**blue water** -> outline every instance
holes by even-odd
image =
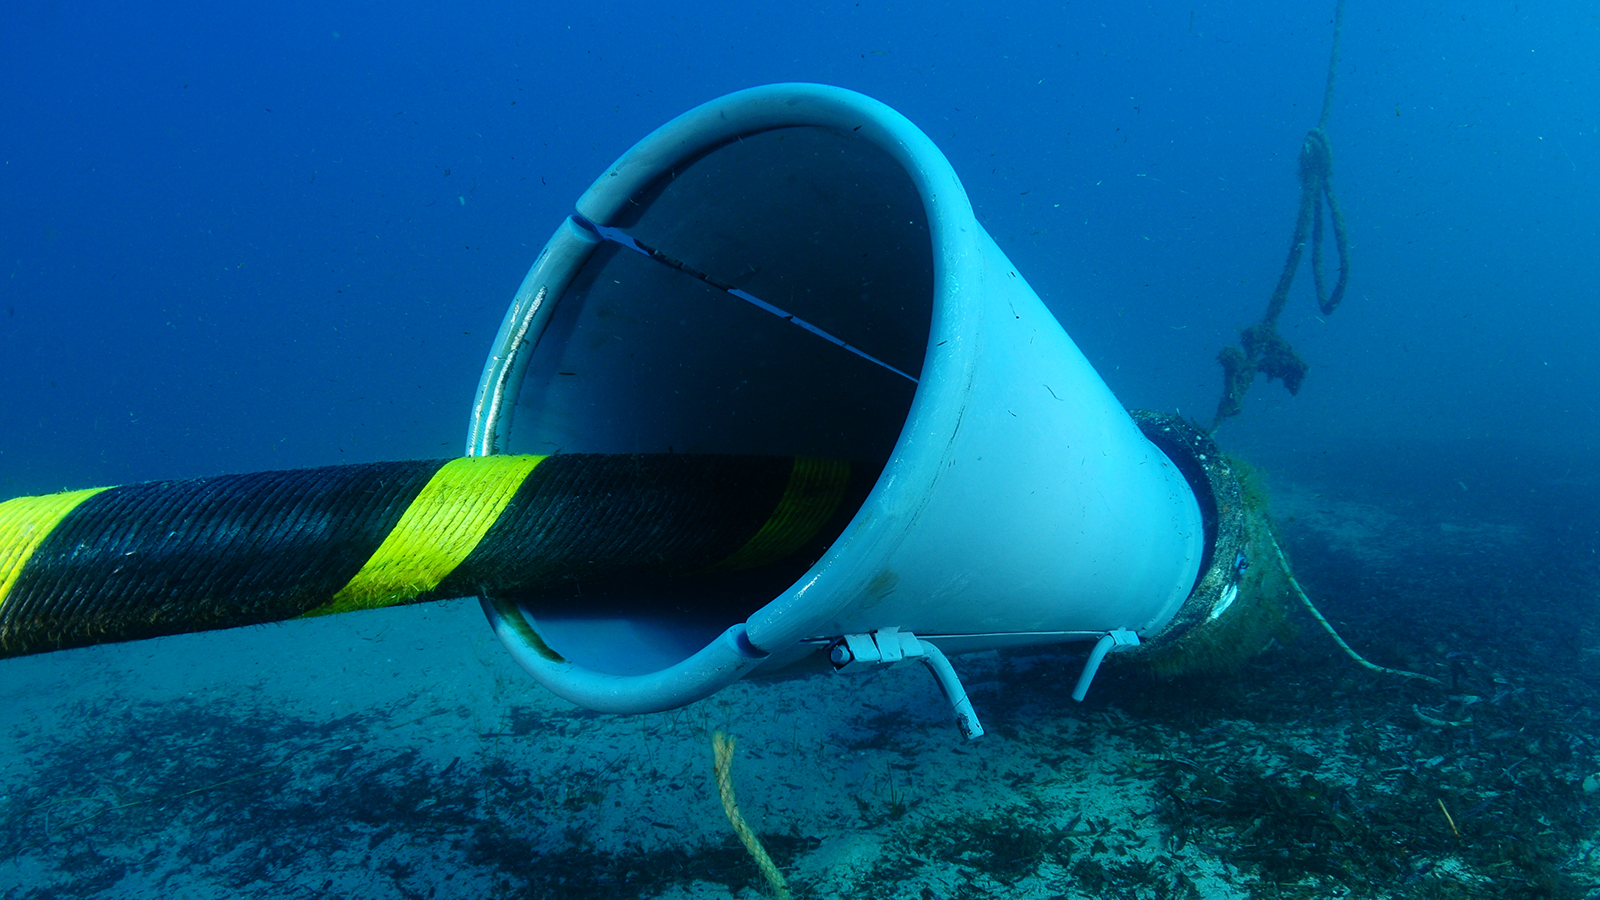
[[[978,3],[144,4],[19,0],[5,8],[0,43],[0,498],[86,486],[361,461],[452,456],[462,450],[473,388],[506,305],[538,250],[592,179],[641,136],[690,107],[738,88],[778,81],[819,81],[858,90],[896,107],[931,136],[962,178],[981,220],[1124,403],[1209,419],[1222,384],[1214,354],[1259,316],[1282,266],[1298,197],[1296,154],[1321,105],[1332,28],[1331,3]],[[1492,515],[1539,538],[1507,559],[1471,640],[1492,640],[1494,615],[1594,635],[1600,446],[1600,25],[1593,4],[1350,2],[1330,122],[1335,185],[1354,239],[1352,286],[1335,315],[1316,313],[1305,263],[1279,327],[1312,368],[1298,397],[1261,381],[1217,438],[1280,478],[1364,504],[1381,499],[1456,516]],[[1531,571],[1558,571],[1570,589],[1553,624],[1515,586]],[[1380,591],[1383,578],[1356,571],[1347,594],[1358,602]]]
[[[1294,158],[1320,104],[1331,31],[1327,6],[1035,5],[994,13],[973,5],[512,4],[451,13],[432,6],[22,3],[12,8],[3,34],[3,321],[0,337],[0,494],[264,468],[456,453],[463,439],[468,401],[501,311],[538,248],[591,179],[640,136],[687,108],[733,89],[782,80],[821,81],[860,90],[898,108],[932,136],[961,175],[983,221],[1128,405],[1210,412],[1220,384],[1213,354],[1258,316],[1282,264],[1297,195]],[[1596,203],[1600,174],[1592,9],[1352,6],[1331,122],[1336,185],[1354,233],[1354,280],[1345,306],[1323,324],[1298,288],[1283,331],[1315,368],[1298,400],[1258,385],[1242,427],[1404,445],[1487,441],[1593,461],[1600,336]]]

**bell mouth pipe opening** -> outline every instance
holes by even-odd
[[[859,94],[822,85],[784,84],[746,90],[709,102],[664,125],[618,159],[581,198],[538,257],[511,304],[480,379],[467,453],[737,454],[828,460],[849,465],[849,483],[835,510],[802,549],[771,565],[672,581],[579,582],[537,594],[483,598],[497,633],[542,684],[583,705],[620,712],[670,708],[708,695],[748,673],[796,665],[838,636],[894,628],[928,636],[948,652],[1065,640],[1092,640],[1118,629],[1154,635],[1174,619],[1202,573],[1207,540],[1201,508],[1182,471],[1145,436],[976,219],[958,177],[928,137],[891,108]]]
[[[922,191],[903,160],[860,133],[884,112],[859,95],[828,89],[812,92],[759,91],[737,103],[733,120],[699,110],[668,124],[617,162],[580,201],[538,258],[509,310],[480,383],[467,453],[749,454],[808,457],[849,462],[852,475],[848,495],[814,542],[781,564],[666,583],[573,583],[568,590],[515,598],[529,626],[561,664],[599,679],[654,675],[676,667],[708,647],[754,645],[717,639],[796,583],[861,506],[901,436],[929,345],[935,278],[934,243]],[[512,607],[501,597],[496,606],[503,620]]]

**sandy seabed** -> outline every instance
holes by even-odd
[[[1351,665],[1300,615],[1297,637],[1273,645],[1241,671],[1167,682],[1109,663],[1083,705],[1069,700],[1083,648],[990,652],[953,658],[989,734],[964,742],[930,676],[921,666],[742,683],[680,711],[629,718],[589,713],[542,691],[501,650],[472,600],[0,660],[0,898],[553,897],[757,898],[771,892],[724,819],[712,771],[711,733],[723,729],[739,741],[733,769],[742,808],[800,897],[905,898],[1600,897],[1599,796],[1583,786],[1600,768],[1595,696],[1600,639],[1593,617],[1537,661],[1517,646],[1488,646],[1472,632],[1472,609],[1425,605],[1498,577],[1497,563],[1542,539],[1518,522],[1448,521],[1418,509],[1326,500],[1308,487],[1277,485],[1273,504],[1300,575],[1355,644],[1386,664],[1421,668],[1452,683],[1449,690],[1379,678]],[[1582,576],[1556,573],[1540,584],[1584,610]],[[1401,630],[1376,595],[1400,590],[1418,606]]]

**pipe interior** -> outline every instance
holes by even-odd
[[[507,450],[516,453],[717,453],[797,455],[844,459],[869,476],[824,535],[790,559],[750,572],[701,577],[668,584],[578,584],[517,598],[550,648],[582,666],[613,674],[643,674],[679,662],[771,600],[803,575],[855,512],[891,453],[906,420],[927,347],[933,305],[933,248],[921,198],[907,172],[887,153],[852,133],[804,125],[744,135],[664,172],[607,225],[681,263],[677,267],[609,241],[594,251],[560,299],[528,363]],[[871,361],[715,285],[741,290],[861,350]]]

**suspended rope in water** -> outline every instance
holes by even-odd
[[[1319,123],[1304,138],[1299,158],[1299,176],[1302,192],[1297,219],[1286,262],[1261,321],[1241,331],[1241,346],[1226,346],[1217,357],[1224,370],[1224,388],[1211,429],[1215,430],[1224,419],[1241,413],[1244,396],[1258,371],[1271,379],[1280,379],[1292,395],[1298,393],[1309,367],[1277,330],[1277,322],[1284,307],[1309,237],[1312,251],[1312,272],[1319,307],[1325,316],[1336,310],[1346,291],[1349,274],[1349,243],[1344,216],[1332,189],[1332,151],[1326,129],[1330,115],[1342,34],[1343,0],[1338,0],[1335,13],[1334,36]],[[1326,201],[1339,260],[1338,277],[1330,292],[1327,287],[1323,250],[1325,233],[1322,205]]]

